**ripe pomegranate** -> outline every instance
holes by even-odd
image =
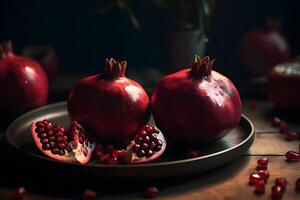
[[[59,63],[57,54],[54,48],[53,48],[49,46],[29,46],[25,48],[24,47],[22,54],[25,56],[31,57],[32,58],[38,60],[43,68],[47,74],[49,79],[52,80],[58,74],[59,68]]]
[[[83,127],[76,122],[72,122],[69,127],[67,131],[59,125],[52,125],[48,120],[45,120],[32,123],[31,128],[31,133],[34,141],[39,150],[43,152],[47,156],[56,160],[63,162],[75,162],[83,164],[87,163],[90,159],[92,155],[92,152],[95,146],[95,142],[94,141],[85,130]]]
[[[162,155],[166,148],[166,141],[163,135],[157,128],[146,125],[133,137],[131,142],[123,149],[119,149],[110,144],[101,144],[96,147],[93,153],[96,160],[100,161],[102,163],[106,163],[112,165],[117,164],[140,163],[144,163],[156,160]]]
[[[251,72],[255,75],[267,75],[272,68],[277,64],[284,62],[290,59],[290,49],[289,44],[285,37],[279,32],[280,25],[276,21],[272,20],[268,20],[266,28],[260,29],[255,29],[248,32],[244,35],[241,41],[240,50],[240,55],[242,64]]]
[[[118,62],[111,58],[110,60],[106,59],[105,67],[105,71],[103,74],[99,74],[87,77],[81,80],[70,93],[68,100],[68,109],[70,117],[73,121],[77,121],[85,127],[98,138],[107,140],[114,139],[118,140],[127,138],[134,135],[145,123],[148,119],[150,114],[149,105],[150,105],[148,95],[138,83],[125,77],[125,72],[127,65],[127,61]]]
[[[28,57],[18,56],[13,53],[12,46],[11,42],[4,42],[0,47],[0,89],[1,93],[0,104],[0,110],[13,115],[19,114],[29,110],[46,104],[48,96],[48,82],[47,77],[40,64]]]
[[[158,126],[166,136],[179,140],[194,143],[200,143],[211,142],[224,136],[230,130],[237,126],[240,120],[241,112],[241,102],[239,94],[233,83],[228,78],[217,72],[211,70],[214,61],[207,56],[203,58],[196,56],[192,67],[177,72],[163,77],[154,89],[151,102],[154,118]]]
[[[267,89],[268,96],[275,106],[279,108],[300,108],[300,92],[299,94],[300,88],[300,62],[292,62],[280,64],[274,67],[268,76]]]

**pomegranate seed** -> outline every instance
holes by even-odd
[[[294,162],[295,162],[299,161],[300,157],[299,153],[294,151],[288,151],[285,155],[287,161]]]
[[[261,179],[262,180],[257,180],[259,181],[255,182],[254,187],[255,185],[255,192],[260,194],[265,192],[265,181]]]
[[[249,177],[249,184],[252,185],[256,183],[257,181],[261,179],[260,175],[256,173],[251,173]]]
[[[268,171],[269,170],[259,170],[258,173],[261,178],[262,179],[266,181],[269,177],[270,175]]]
[[[299,177],[296,181],[295,185],[295,189],[298,191],[300,191],[300,179]]]
[[[272,195],[271,193],[272,198],[276,200],[281,198],[283,195],[283,191],[282,187],[278,186],[273,186],[272,189]]]
[[[273,117],[272,120],[272,125],[275,127],[279,127],[282,122],[278,117]]]
[[[21,186],[16,189],[15,198],[13,199],[19,200],[24,199],[26,194],[26,189],[23,187]]]
[[[111,165],[115,165],[119,163],[118,158],[116,157],[111,157],[107,160],[107,164]]]
[[[149,187],[148,189],[147,187],[146,194],[145,193],[146,197],[151,198],[156,198],[158,196],[159,190],[158,191],[157,187]]]
[[[298,139],[298,136],[296,132],[292,132],[290,131],[284,134],[286,142],[287,141],[293,141]]]
[[[287,124],[283,122],[281,122],[279,126],[280,132],[284,134],[288,133],[289,132],[289,128]]]
[[[257,161],[257,167],[260,169],[267,169],[269,161],[268,158],[265,157],[260,159]]]
[[[193,158],[197,157],[201,155],[200,151],[191,149],[192,150],[188,150],[187,153],[187,157],[189,158]]]
[[[97,196],[97,193],[95,191],[89,190],[88,190],[89,189],[85,190],[82,196],[82,200],[95,200]]]
[[[287,185],[287,181],[284,177],[280,177],[275,179],[275,184],[276,186],[280,186],[284,191]]]

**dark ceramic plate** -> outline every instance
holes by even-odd
[[[69,122],[68,114],[66,108],[66,102],[46,106],[32,111],[22,116],[13,122],[9,127],[6,134],[6,143],[12,152],[23,155],[22,159],[26,159],[25,164],[32,167],[37,166],[41,169],[45,168],[53,170],[63,171],[63,173],[82,175],[89,175],[100,178],[130,178],[177,177],[205,171],[225,164],[237,158],[247,151],[254,141],[254,129],[250,120],[243,115],[239,125],[228,133],[228,135],[212,144],[206,145],[200,145],[194,148],[199,149],[202,155],[198,157],[189,159],[186,158],[186,152],[189,147],[172,143],[168,144],[167,150],[160,160],[153,163],[129,165],[117,165],[113,166],[95,163],[90,163],[86,165],[72,164],[58,162],[46,157],[39,152],[35,146],[31,137],[30,130],[31,123],[40,120],[47,119],[54,123],[59,123],[66,127]],[[150,120],[150,125],[154,120]]]

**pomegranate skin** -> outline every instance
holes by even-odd
[[[12,114],[19,114],[37,107],[45,105],[47,103],[48,95],[48,80],[46,74],[42,68],[39,63],[30,58],[16,55],[12,52],[12,47],[10,41],[2,46],[0,53],[0,89],[1,93],[0,104],[0,109],[5,112]]]
[[[259,29],[253,30],[245,34],[241,42],[240,52],[241,60],[244,66],[253,74],[258,76],[263,75],[267,75],[273,67],[277,64],[288,61],[290,58],[290,47],[288,42],[284,36],[275,28],[271,28],[267,29]]]
[[[151,103],[155,120],[158,126],[166,136],[180,141],[192,143],[204,143],[211,142],[225,136],[227,132],[237,126],[240,120],[241,112],[241,102],[239,94],[233,83],[229,79],[217,72],[213,71],[208,72],[208,75],[201,75],[196,77],[192,74],[193,70],[197,62],[197,55],[192,69],[188,68],[166,76],[162,78],[155,88],[151,99]],[[208,57],[204,57],[201,62],[207,62],[209,66],[210,61]],[[200,62],[200,68],[203,67]]]
[[[122,139],[127,138],[133,135],[142,128],[145,123],[149,118],[150,112],[150,101],[148,96],[144,89],[136,82],[125,77],[124,75],[125,69],[121,69],[124,63],[126,69],[126,62],[119,63],[112,59],[106,61],[106,67],[111,66],[112,72],[107,71],[103,74],[100,74],[87,77],[81,80],[70,93],[68,100],[68,110],[71,119],[78,121],[89,130],[99,139],[111,140],[112,139]],[[118,72],[119,69],[123,70],[122,72]]]
[[[294,62],[292,63],[286,63],[280,64],[274,67],[270,73],[268,77],[267,86],[267,93],[269,98],[277,108],[284,109],[300,109],[300,92],[299,94],[300,88],[300,62]]]

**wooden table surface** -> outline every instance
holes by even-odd
[[[271,199],[271,188],[274,184],[274,178],[283,176],[287,179],[288,185],[283,197],[286,200],[293,200],[300,199],[300,192],[295,192],[295,180],[300,177],[300,162],[290,163],[285,161],[285,153],[289,150],[299,151],[299,141],[285,141],[279,131],[270,125],[270,119],[267,114],[271,108],[270,104],[262,101],[253,103],[246,101],[244,105],[243,113],[247,115],[253,122],[256,130],[256,138],[251,148],[240,158],[226,165],[196,176],[178,179],[154,181],[143,180],[143,182],[122,181],[114,180],[114,182],[107,183],[102,180],[93,183],[93,189],[98,191],[99,195],[98,199],[146,199],[141,196],[145,187],[156,185],[160,190],[158,199],[170,199],[175,200],[179,199],[196,200],[204,199],[207,200],[218,199],[234,200],[245,199],[249,200],[256,199]],[[22,166],[13,166],[15,163],[10,163],[10,159],[4,156],[0,162],[4,169],[0,175],[0,199],[11,199],[15,191],[16,186],[23,185],[27,188],[28,192],[25,199],[35,200],[38,199],[58,199],[79,199],[80,195],[84,189],[90,183],[79,183],[74,180],[60,180],[58,176],[56,181],[35,180],[38,178],[31,178],[22,174]],[[249,186],[248,181],[249,174],[255,171],[257,159],[266,157],[270,160],[269,167],[270,177],[266,186],[266,192],[262,195],[255,195],[253,186]],[[299,124],[294,124],[293,128],[297,129]],[[105,186],[109,185],[109,189]]]

